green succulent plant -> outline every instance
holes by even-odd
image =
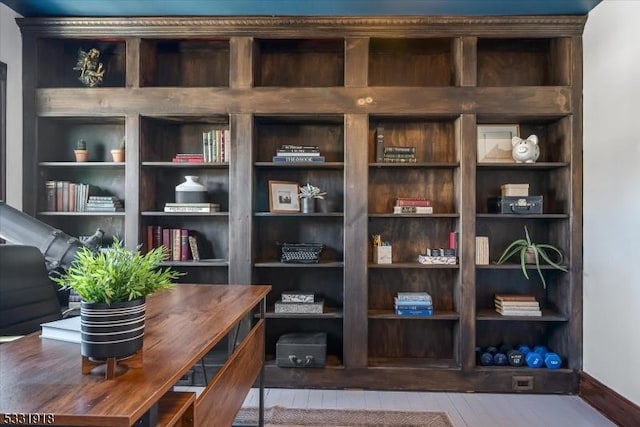
[[[319,187],[313,186],[308,183],[304,186],[300,186],[299,198],[312,198],[323,199],[326,192],[321,191]]]
[[[532,243],[527,227],[525,225],[525,238],[514,241],[506,248],[495,264],[502,264],[515,255],[519,256],[522,272],[527,279],[530,279],[527,269],[527,253],[532,253],[535,261],[534,264],[544,288],[546,289],[546,282],[541,269],[541,260],[556,269],[566,272],[569,271],[561,264],[564,259],[562,251],[551,244]],[[558,257],[556,261],[552,260],[550,254],[553,253]]]
[[[155,248],[143,255],[138,249],[132,251],[126,248],[119,239],[115,238],[112,244],[107,250],[94,252],[87,247],[80,249],[70,267],[63,273],[52,276],[52,280],[65,289],[73,289],[85,302],[110,304],[138,299],[161,290],[170,289],[174,286],[173,281],[184,274],[167,268],[158,267],[163,261],[164,247]]]

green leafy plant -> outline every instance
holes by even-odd
[[[319,187],[313,186],[308,183],[304,186],[300,187],[299,198],[312,198],[323,199],[326,192],[321,191]]]
[[[123,136],[121,140],[120,144],[118,148],[121,150],[125,150],[126,144],[126,136]]]
[[[496,262],[498,264],[502,264],[515,255],[519,255],[522,271],[525,277],[529,280],[529,275],[527,269],[527,255],[530,253],[534,260],[535,267],[542,282],[544,288],[546,288],[546,283],[541,268],[541,259],[545,262],[556,269],[566,272],[569,271],[561,264],[564,258],[561,250],[550,244],[532,243],[527,227],[525,225],[525,238],[516,240],[508,246]],[[551,259],[550,253],[554,253],[557,257],[557,262]]]
[[[51,278],[64,289],[74,289],[84,302],[108,304],[129,301],[141,298],[158,291],[173,288],[173,281],[184,274],[167,268],[158,268],[163,261],[164,247],[154,249],[143,255],[138,249],[132,251],[126,248],[120,240],[115,238],[112,244],[107,250],[95,252],[88,248],[83,248],[78,252],[72,265],[63,273]]]
[[[76,149],[79,150],[86,150],[87,148],[86,141],[81,139],[82,140],[78,140],[76,144]]]

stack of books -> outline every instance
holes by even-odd
[[[88,212],[118,212],[123,211],[123,206],[120,200],[115,196],[89,196],[86,206],[85,211]]]
[[[395,313],[398,315],[407,316],[429,316],[433,315],[433,305],[431,296],[425,292],[398,292],[394,300]]]
[[[204,163],[204,154],[200,153],[176,153],[172,160],[173,163]]]
[[[495,308],[497,312],[504,316],[531,316],[538,317],[542,316],[542,312],[539,303],[533,295],[521,294],[496,294],[494,300]]]
[[[382,163],[413,163],[417,162],[415,154],[416,146],[385,146],[383,149],[383,156]]]
[[[280,300],[276,301],[275,306],[275,313],[313,314],[321,314],[324,310],[324,299],[317,299],[314,293],[304,292],[282,292]]]
[[[287,144],[282,146],[276,150],[276,154],[272,159],[273,163],[294,162],[325,162],[325,157],[321,155],[320,150],[318,146],[290,145]]]
[[[376,128],[375,137],[376,151],[376,157],[375,161],[379,163],[416,163],[416,146],[385,146],[384,127],[380,126]]]
[[[216,203],[165,203],[164,212],[173,213],[171,212],[190,213],[205,213],[220,212],[220,205]]]
[[[422,264],[457,264],[457,257],[455,249],[447,248],[427,248],[426,254],[418,254],[418,262]]]
[[[431,201],[423,197],[397,197],[393,209],[393,214],[433,214],[433,208],[431,205]]]

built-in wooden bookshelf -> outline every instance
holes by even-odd
[[[582,361],[582,284],[581,35],[586,18],[577,16],[513,17],[239,18],[21,19],[24,59],[24,211],[72,235],[88,235],[101,226],[107,237],[122,236],[130,248],[146,242],[149,226],[195,230],[202,246],[201,261],[166,261],[186,274],[185,283],[272,284],[266,315],[266,380],[268,386],[478,391],[576,392]],[[475,266],[475,236],[488,236],[491,261],[513,240],[522,236],[524,226],[538,239],[562,248],[569,273],[543,268],[548,287],[524,278],[518,264]],[[522,136],[538,135],[542,153],[536,164],[477,163],[477,126],[489,124],[518,124]],[[124,213],[47,212],[45,181],[87,182],[124,201]],[[563,357],[561,370],[479,366],[474,348],[504,343],[545,344]],[[328,364],[324,369],[288,369],[275,366],[275,346],[279,335],[296,331],[327,332]],[[310,183],[327,192],[327,208],[312,214],[270,212],[269,180]],[[500,194],[500,184],[529,182],[531,194],[544,195],[544,213],[515,216],[489,213],[486,199]],[[174,200],[175,188],[188,175],[197,175],[208,189],[208,201],[220,204],[219,213],[164,213],[163,205]],[[201,151],[203,131],[229,130],[229,163],[172,163],[175,153]],[[544,311],[538,318],[502,317],[493,310],[493,294],[520,292],[534,295]],[[324,314],[276,314],[272,307],[283,291],[312,291],[326,300]],[[99,48],[106,72],[102,86],[83,88],[74,70],[78,49]],[[393,297],[400,291],[430,292],[435,307],[433,316],[407,317],[393,314]],[[281,243],[317,242],[326,245],[318,264],[281,264]],[[319,146],[325,163],[274,163],[271,158],[282,144]],[[376,160],[376,130],[383,127],[386,146],[415,146],[414,163],[383,163]],[[427,248],[448,247],[450,232],[458,232],[458,263],[449,265],[422,265],[416,260]],[[395,197],[428,197],[435,213],[426,215],[393,215]],[[370,235],[379,234],[393,245],[393,264],[373,264]],[[88,163],[74,163],[73,152],[77,139],[86,139],[91,154]],[[126,138],[126,163],[111,163],[108,152]]]

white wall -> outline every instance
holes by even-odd
[[[583,368],[585,372],[635,403],[640,405],[640,293],[640,248],[635,247],[640,240],[640,27],[640,2],[624,0],[605,0],[589,14],[584,34],[584,329]]]
[[[7,64],[7,131],[6,135],[7,147],[6,171],[7,175],[7,203],[17,208],[22,208],[22,83],[22,40],[20,32],[15,20],[19,15],[4,4],[0,4],[0,61]]]

